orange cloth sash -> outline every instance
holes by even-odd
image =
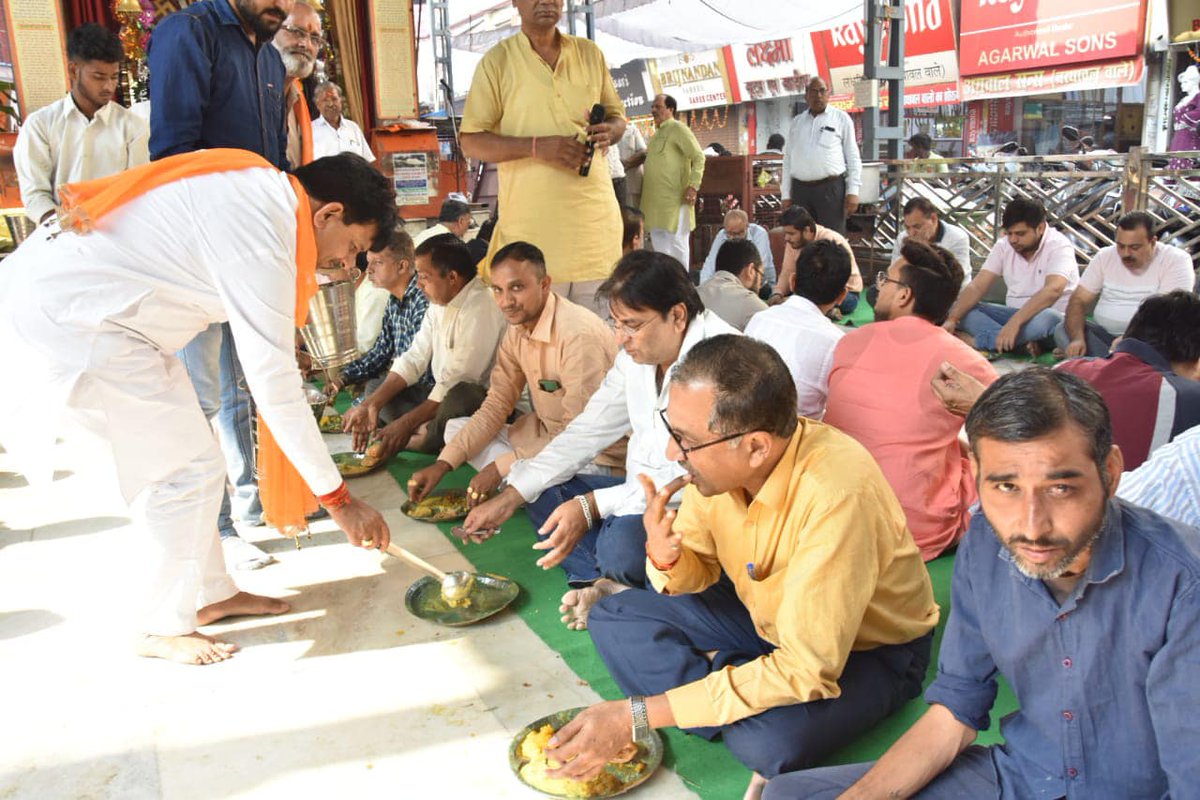
[[[65,212],[60,221],[63,229],[85,234],[93,230],[100,219],[122,205],[154,189],[179,180],[213,173],[275,167],[260,156],[249,151],[234,149],[210,149],[177,155],[126,170],[113,176],[62,186],[58,192]],[[260,416],[258,420],[258,462],[260,495],[266,521],[286,535],[293,536],[306,528],[305,516],[318,508],[317,501],[295,468],[282,452]],[[306,191],[294,176],[288,176],[297,198],[296,285],[295,321],[298,328],[307,322],[309,302],[317,291],[316,273],[317,249],[311,208]]]
[[[297,127],[301,141],[301,165],[307,165],[313,161],[313,144],[312,121],[300,79],[292,78],[292,87],[297,97],[292,107],[297,123]]]

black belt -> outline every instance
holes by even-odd
[[[792,178],[793,183],[803,186],[812,186],[824,184],[836,180],[842,180],[846,177],[844,173],[816,180],[806,181]]]

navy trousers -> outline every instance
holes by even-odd
[[[699,594],[668,596],[649,590],[629,590],[603,599],[592,608],[587,623],[593,641],[620,689],[628,695],[654,695],[700,679],[725,667],[743,664],[773,652],[774,646],[757,635],[748,611],[738,598],[731,581],[724,576],[716,585]],[[755,716],[718,727],[693,728],[687,731],[711,740],[719,734],[732,753],[746,766],[767,778],[813,766],[878,723],[920,692],[930,657],[931,633],[910,643],[851,653],[839,682],[841,697],[772,708]],[[711,663],[705,653],[717,651]]]
[[[647,587],[645,567],[646,555],[645,548],[646,536],[642,516],[638,514],[605,518],[597,521],[560,565],[567,574],[568,583],[575,587],[591,585],[600,577],[606,577],[628,586]],[[595,475],[579,475],[567,481],[544,491],[536,501],[527,505],[527,512],[536,530],[540,529],[552,512],[560,505],[582,494],[624,483],[623,478]],[[542,541],[547,537],[537,534]]]
[[[992,748],[975,745],[968,748],[954,760],[950,766],[914,796],[920,800],[960,800],[965,797],[974,800],[1002,797],[1001,783],[992,758]],[[875,762],[869,762],[821,768],[782,775],[770,781],[763,795],[763,800],[834,800],[866,774]]]

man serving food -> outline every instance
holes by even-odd
[[[353,545],[385,548],[390,532],[380,513],[350,495],[324,445],[304,395],[294,351],[295,327],[306,319],[318,264],[354,259],[395,225],[394,199],[388,181],[359,157],[344,154],[312,162],[289,176],[247,150],[215,149],[178,155],[104,179],[63,187],[63,221],[45,224],[8,260],[0,282],[0,355],[40,390],[42,421],[35,425],[15,409],[15,392],[0,400],[0,441],[34,483],[51,475],[54,437],[68,422],[102,439],[111,449],[120,490],[130,506],[146,562],[138,654],[197,665],[227,660],[237,646],[200,634],[196,628],[233,615],[279,614],[289,610],[283,601],[239,591],[227,572],[214,526],[226,477],[223,460],[183,366],[173,354],[211,324],[228,321],[258,410],[260,481],[267,520],[285,532],[301,530],[306,513],[316,509],[315,493]]]

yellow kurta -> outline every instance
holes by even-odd
[[[679,209],[684,203],[684,193],[689,186],[698,190],[703,177],[705,161],[702,149],[691,130],[681,122],[673,119],[662,123],[649,141],[642,185],[641,209],[645,215],[646,230],[657,228],[675,231],[679,221]],[[689,207],[689,230],[695,229],[695,205]]]
[[[677,724],[682,728],[728,724],[778,706],[839,697],[838,682],[850,652],[909,642],[932,630],[939,617],[927,569],[906,525],[903,511],[871,455],[853,439],[822,423],[802,418],[786,452],[756,497],[747,505],[742,491],[706,498],[689,485],[673,527],[684,535],[681,557],[668,572],[660,572],[647,560],[648,577],[657,590],[673,594],[700,592],[717,581],[722,570],[729,575],[760,636],[778,647],[770,654],[739,666],[726,668],[666,693]]]
[[[556,283],[589,281],[607,278],[621,255],[623,224],[603,153],[597,152],[588,177],[529,157],[499,163],[499,220],[480,271],[485,277],[493,254],[513,241],[529,241],[545,253],[547,269]],[[561,34],[561,52],[554,70],[534,51],[526,35],[520,32],[489,49],[477,69],[467,98],[461,131],[465,133],[488,132],[508,137],[577,136],[583,140],[587,115],[595,103],[604,105],[609,116],[625,114],[600,48],[588,40]]]

